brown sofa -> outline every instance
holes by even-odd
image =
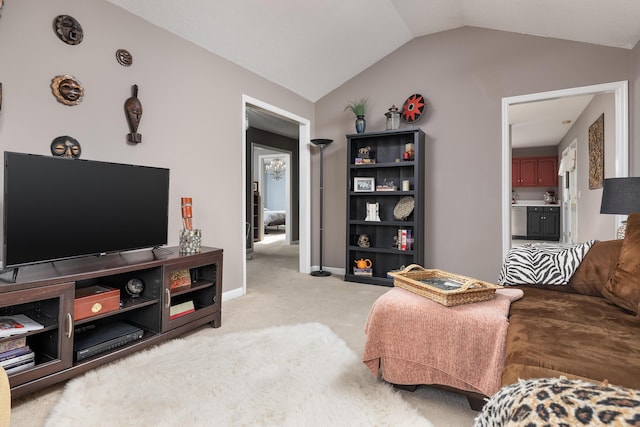
[[[486,330],[493,331],[504,323],[504,363],[499,363],[495,375],[495,386],[479,388],[480,380],[472,383],[452,374],[453,370],[447,363],[469,367],[485,378],[494,377],[493,365],[485,363],[468,352],[463,352],[462,357],[449,357],[449,353],[443,352],[444,362],[429,353],[432,348],[441,349],[424,331],[437,330],[448,341],[467,340],[467,334],[451,333],[451,328],[436,323],[427,316],[439,308],[438,304],[399,288],[394,288],[380,297],[373,305],[365,329],[367,336],[362,360],[373,374],[404,388],[413,389],[420,384],[439,385],[466,395],[473,409],[480,410],[485,402],[484,398],[505,386],[529,379],[565,377],[570,380],[579,380],[601,383],[606,380],[609,384],[640,390],[640,256],[640,213],[629,215],[625,240],[594,242],[567,285],[530,284],[516,287],[524,292],[523,297],[507,305],[503,313],[494,313],[488,317],[495,323]],[[455,321],[460,307],[448,308],[451,312],[440,317],[451,322]],[[485,314],[475,312],[465,318],[471,326],[477,318],[486,318]],[[479,311],[489,302],[481,302],[470,305]],[[432,359],[417,358],[424,353]],[[475,330],[470,327],[468,333],[475,336]],[[498,304],[499,294],[491,304]]]
[[[502,384],[507,385],[523,379],[564,376],[570,379],[580,379],[598,383],[606,380],[611,384],[640,390],[640,319],[638,315],[640,303],[640,214],[631,214],[628,220],[627,233],[624,240],[595,242],[566,286],[542,285],[521,286],[525,297],[512,303],[510,310]]]

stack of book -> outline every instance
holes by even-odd
[[[195,309],[193,301],[185,301],[185,302],[171,306],[170,309],[170,321],[175,319],[191,313],[195,312]]]
[[[354,271],[354,275],[371,277],[373,274],[373,269],[371,268],[358,268],[354,267],[353,269]]]
[[[375,164],[376,162],[376,160],[375,159],[367,158],[355,158],[355,164]]]
[[[35,364],[35,354],[26,343],[26,337],[23,337],[0,343],[0,366],[3,367],[7,374],[12,374],[20,372],[34,366]]]

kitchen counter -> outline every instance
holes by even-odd
[[[540,206],[555,207],[559,207],[562,205],[558,202],[552,204],[548,204],[546,203],[542,200],[516,200],[516,202],[511,204],[513,205],[511,206],[521,206],[525,207],[532,206]]]

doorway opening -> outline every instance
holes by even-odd
[[[512,192],[511,131],[509,116],[510,107],[515,105],[580,95],[610,93],[614,93],[615,125],[615,166],[613,176],[618,177],[627,177],[629,172],[628,162],[628,81],[623,81],[545,92],[502,98],[502,232],[502,240],[503,256],[506,256],[511,246],[511,228]],[[616,229],[622,220],[622,216],[617,216],[615,220]]]
[[[268,149],[263,149],[267,154],[257,154],[258,172],[258,189],[260,196],[259,217],[261,217],[260,232],[257,244],[265,240],[265,235],[275,233],[281,235],[284,230],[284,239],[286,244],[292,244],[292,229],[291,164],[291,153]],[[272,162],[282,162],[284,171],[279,175],[274,175],[269,168]],[[257,150],[256,145],[252,144],[254,148],[254,155]]]
[[[298,148],[298,159],[297,163],[298,171],[298,243],[298,270],[302,273],[309,273],[311,260],[310,249],[310,163],[310,120],[297,115],[257,99],[243,95],[242,100],[242,187],[249,195],[252,189],[253,182],[249,182],[250,173],[247,169],[247,158],[248,154],[247,143],[247,130],[249,126],[249,109],[257,108],[285,121],[292,122],[297,126]],[[247,216],[247,196],[243,200],[243,216],[240,228],[243,241],[247,240],[247,226],[249,222]],[[242,295],[246,294],[247,288],[247,256],[243,250],[242,257]]]

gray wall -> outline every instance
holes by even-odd
[[[354,133],[353,116],[343,111],[347,101],[369,96],[368,130],[384,129],[384,114],[392,104],[400,105],[411,93],[421,93],[427,98],[428,112],[418,124],[427,134],[426,215],[426,248],[428,265],[495,281],[501,261],[501,159],[501,97],[623,80],[630,80],[631,172],[640,171],[640,158],[635,136],[640,120],[635,111],[640,95],[640,47],[629,50],[473,28],[463,28],[414,39],[314,104],[256,75],[148,23],[103,0],[23,0],[6,2],[0,20],[0,80],[3,84],[3,105],[0,114],[0,143],[4,150],[49,154],[49,143],[57,136],[70,135],[81,141],[84,158],[166,167],[171,169],[171,198],[176,208],[170,212],[169,244],[176,244],[180,223],[179,200],[182,195],[194,198],[194,223],[203,230],[204,244],[225,249],[224,292],[241,286],[244,231],[242,200],[246,192],[241,184],[242,142],[242,93],[313,121],[312,137],[335,139],[325,152],[325,264],[329,267],[344,267],[346,166],[345,133]],[[85,87],[85,97],[81,104],[71,108],[58,103],[51,94],[49,83],[58,74],[73,74]],[[143,136],[143,143],[133,147],[124,142],[128,131],[122,103],[131,95],[131,84],[138,84],[144,111],[139,131]],[[67,46],[54,35],[51,25],[54,16],[69,13],[81,22],[86,38],[79,46]],[[312,263],[317,264],[319,156],[316,149],[312,154]],[[134,56],[134,66],[126,68],[116,64],[114,53],[117,48],[127,48]]]
[[[326,262],[330,266],[343,266],[344,239],[346,150],[344,134],[353,132],[353,116],[342,110],[348,101],[368,96],[367,130],[379,130],[385,127],[385,113],[392,104],[401,105],[410,94],[420,93],[427,98],[427,116],[417,124],[426,132],[426,177],[423,187],[426,199],[425,220],[425,252],[428,266],[496,281],[502,260],[501,230],[501,99],[505,97],[624,80],[632,80],[634,59],[638,65],[637,51],[468,27],[414,39],[320,100],[316,104],[316,135],[338,141],[326,149],[327,188],[327,220],[334,228],[328,228]]]
[[[246,193],[242,185],[242,99],[243,94],[278,107],[304,118],[312,119],[314,107],[312,103],[234,64],[181,39],[105,1],[99,0],[22,0],[5,2],[0,21],[0,80],[3,84],[3,103],[0,115],[0,143],[3,150],[48,154],[51,141],[59,135],[72,135],[82,144],[82,158],[171,168],[169,244],[177,245],[180,222],[180,196],[193,197],[194,226],[203,229],[203,244],[224,249],[224,291],[242,287],[242,261],[244,257],[244,229],[242,203]],[[72,107],[57,103],[49,86],[52,78],[60,74],[72,74],[84,85],[85,97],[79,105]],[[123,109],[124,101],[131,96],[132,84],[138,84],[143,113],[139,131],[144,136],[141,144],[134,146],[126,144],[128,128]],[[52,20],[59,14],[68,14],[76,18],[84,28],[84,41],[76,46],[66,45],[57,38],[52,29]],[[133,54],[133,66],[124,68],[115,61],[115,50],[125,48]],[[54,186],[51,191],[69,191]]]
[[[604,113],[604,138],[605,144],[604,161],[604,178],[615,177],[615,106],[614,101],[615,97],[612,93],[595,96],[558,146],[559,154],[576,138],[577,144],[578,201],[578,240],[583,241],[591,239],[602,240],[609,240],[615,238],[615,215],[600,215],[600,207],[602,196],[602,188],[596,189],[589,189],[589,181],[588,128],[596,121],[600,115]]]
[[[632,67],[633,71],[630,83],[630,94],[629,117],[630,127],[629,138],[631,142],[629,147],[630,165],[630,176],[640,176],[640,114],[639,116],[640,108],[640,43],[637,43],[632,52]]]

